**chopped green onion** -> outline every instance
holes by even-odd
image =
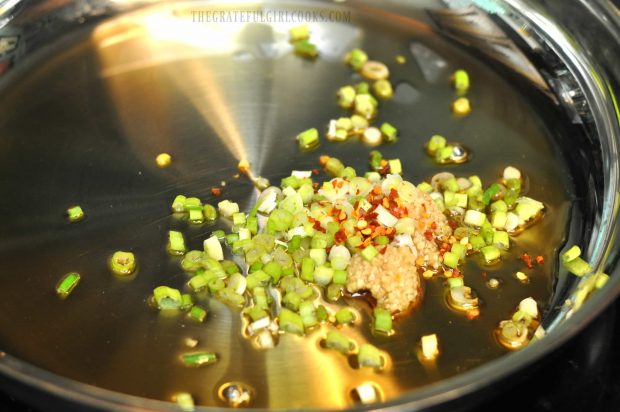
[[[482,187],[482,183],[480,177],[476,175],[472,175],[474,176],[470,176],[468,179],[472,184],[472,185],[480,188]]]
[[[205,218],[207,222],[212,222],[216,220],[217,218],[217,211],[215,207],[209,204],[205,204],[203,207],[203,211],[204,217]]]
[[[507,212],[503,212],[497,211],[492,214],[491,219],[491,223],[494,228],[499,229],[503,229],[506,225],[508,218]]]
[[[247,281],[247,289],[252,290],[256,287],[261,286],[265,286],[270,283],[272,279],[270,275],[261,270],[257,270],[246,277]]]
[[[335,284],[342,285],[346,284],[348,276],[348,272],[345,270],[334,270],[334,272],[332,282]]]
[[[457,116],[464,116],[468,115],[471,111],[471,105],[469,100],[465,97],[461,97],[457,99],[452,103],[452,107],[453,113]]]
[[[332,280],[334,271],[331,267],[323,266],[319,266],[315,269],[313,278],[314,282],[322,286],[328,285]]]
[[[275,261],[271,261],[264,265],[263,270],[266,273],[272,277],[274,285],[276,283],[277,283],[282,275],[282,266],[276,262]]]
[[[373,260],[375,256],[377,256],[379,252],[377,250],[373,245],[368,245],[361,253],[362,257],[367,261],[371,261]]]
[[[334,157],[330,157],[327,161],[325,165],[325,168],[326,172],[333,176],[340,176],[345,167],[343,163],[338,159]]]
[[[227,235],[226,234],[225,239],[226,243],[230,246],[234,244],[235,242],[239,240],[239,234],[237,233],[231,233]]]
[[[450,252],[446,252],[443,256],[443,264],[451,268],[456,269],[458,265],[459,259],[458,255],[454,253]]]
[[[198,292],[202,290],[206,287],[207,287],[209,281],[205,276],[201,275],[195,275],[187,282],[190,287],[194,292]]]
[[[302,319],[303,323],[306,328],[310,328],[316,326],[319,322],[316,315],[316,309],[313,302],[307,300],[301,302],[299,306],[299,313]]]
[[[126,276],[130,275],[135,271],[136,267],[136,260],[134,254],[130,252],[117,251],[111,256],[109,263],[110,268],[113,273],[118,276]]]
[[[460,69],[453,74],[454,84],[454,88],[458,95],[462,95],[466,94],[470,86],[470,82],[468,73],[464,70]]]
[[[187,198],[183,195],[177,195],[174,200],[171,206],[172,211],[176,213],[184,212],[185,210],[185,203]]]
[[[258,286],[252,289],[252,294],[255,305],[256,306],[265,310],[269,310],[269,299],[265,287]]]
[[[225,271],[228,275],[232,275],[240,272],[240,270],[236,263],[232,261],[228,260],[224,260],[220,262]]]
[[[358,48],[355,48],[348,53],[346,59],[348,64],[355,70],[359,70],[368,60],[368,55],[362,50]]]
[[[381,163],[382,163],[383,158],[382,154],[378,151],[374,150],[370,152],[370,159],[369,161],[371,169],[376,170],[380,170],[382,167]]]
[[[249,230],[252,235],[256,235],[258,232],[258,218],[255,216],[248,216],[246,222],[246,228]]]
[[[328,348],[333,349],[346,354],[351,351],[352,345],[351,341],[343,334],[341,332],[334,330],[328,331],[325,342],[325,346]]]
[[[181,265],[184,271],[189,272],[194,272],[201,268],[202,268],[202,264],[204,252],[196,250],[193,250],[186,253],[181,262]]]
[[[562,254],[562,262],[565,263],[569,262],[581,256],[581,250],[578,245],[574,245],[568,250]]]
[[[392,174],[402,174],[402,167],[400,159],[392,159],[388,161],[390,172]]]
[[[302,259],[300,277],[304,280],[309,281],[314,281],[315,261],[310,257],[306,257]]]
[[[189,294],[182,294],[181,297],[181,304],[179,308],[179,309],[183,310],[187,310],[191,308],[193,305],[193,299],[191,295]]]
[[[375,244],[382,246],[388,245],[390,241],[388,237],[386,236],[377,236],[374,240]]]
[[[168,250],[171,255],[183,255],[186,251],[184,238],[181,232],[175,231],[169,231],[169,235]]]
[[[223,290],[226,286],[224,281],[220,278],[216,278],[214,279],[209,280],[208,284],[208,288],[210,292],[214,294],[218,292]]]
[[[342,296],[343,292],[343,285],[332,283],[327,286],[326,293],[325,293],[327,300],[332,301],[337,301]]]
[[[183,354],[181,358],[184,364],[189,367],[199,367],[212,364],[217,361],[217,355],[212,352],[198,352],[194,353]]]
[[[224,289],[219,290],[217,296],[222,302],[235,307],[242,307],[245,303],[245,297],[237,293],[234,289],[228,287],[222,288]]]
[[[425,193],[431,193],[433,190],[432,186],[428,183],[426,182],[422,182],[416,187],[420,190]]]
[[[207,311],[201,307],[199,306],[194,305],[191,309],[189,313],[189,317],[199,322],[203,322],[207,315]]]
[[[345,178],[349,180],[350,180],[355,177],[356,177],[356,172],[354,168],[348,166],[347,168],[346,166],[340,174],[339,177]]]
[[[442,148],[446,147],[447,142],[446,138],[440,135],[433,135],[429,140],[427,143],[427,150],[430,154],[434,154],[439,150],[444,149]]]
[[[201,207],[202,205],[202,203],[199,198],[193,197],[189,197],[191,198],[186,198],[185,203],[185,211],[189,210],[189,208],[194,207]]]
[[[177,393],[174,397],[174,399],[180,408],[184,412],[191,412],[195,410],[195,406],[193,398],[190,393],[183,392]]]
[[[232,216],[233,225],[238,226],[244,225],[246,222],[246,217],[245,213],[241,212],[236,212],[238,213],[234,213]]]
[[[480,249],[480,253],[481,252],[486,263],[491,263],[499,259],[500,257],[500,249],[495,246],[485,246]]]
[[[338,101],[338,105],[343,108],[348,109],[352,108],[355,102],[356,90],[352,86],[348,85],[348,86],[341,87],[338,91],[337,95]]]
[[[439,149],[435,152],[435,160],[439,163],[447,163],[452,155],[454,148],[452,145],[448,145],[444,147]]]
[[[531,219],[538,215],[544,208],[544,204],[536,200],[526,197],[521,197],[516,200],[516,204],[515,211],[521,220],[526,222]]]
[[[219,212],[223,217],[230,218],[232,217],[234,213],[238,213],[239,211],[239,206],[238,204],[234,202],[230,202],[229,200],[225,200],[220,202],[219,201],[218,206]]]
[[[475,227],[480,227],[484,224],[486,220],[486,216],[484,213],[474,210],[470,209],[466,211],[464,219],[464,223],[467,225]]]
[[[206,253],[209,257],[218,261],[224,260],[224,256],[222,247],[220,242],[217,236],[212,236],[207,239],[203,242],[204,249]]]
[[[189,219],[190,223],[197,224],[202,224],[204,221],[204,217],[203,210],[202,206],[191,206],[187,208],[189,213]]]
[[[370,92],[370,87],[368,83],[364,81],[362,81],[355,86],[355,90],[357,94],[369,94]]]
[[[291,42],[294,42],[302,40],[307,40],[310,36],[310,32],[308,26],[305,24],[297,26],[296,26],[289,29],[289,37]]]
[[[381,79],[376,81],[373,85],[373,89],[376,96],[383,99],[389,99],[393,97],[394,93],[391,82],[386,79]]]
[[[67,297],[75,288],[78,284],[81,278],[79,274],[75,272],[71,272],[63,276],[57,284],[56,287],[56,292],[59,297],[63,299]]]
[[[383,366],[383,362],[381,353],[378,348],[370,344],[363,344],[359,346],[358,360],[358,364],[362,367],[380,368]]]
[[[378,332],[389,334],[392,329],[392,318],[391,314],[388,310],[381,308],[375,308],[374,312],[374,330]]]
[[[335,315],[335,316],[337,323],[344,325],[344,324],[348,324],[352,323],[355,319],[353,312],[349,309],[345,307],[345,308],[340,309]]]
[[[317,318],[320,322],[324,322],[328,320],[329,315],[325,306],[321,305],[319,305],[316,309],[316,314]]]
[[[81,207],[79,206],[74,206],[67,209],[67,215],[70,222],[77,222],[83,219],[85,215]]]
[[[250,317],[252,321],[256,321],[265,318],[265,317],[269,317],[269,314],[261,307],[257,306],[253,306],[249,308],[247,308],[243,311]]]
[[[577,257],[567,262],[563,262],[564,267],[570,272],[575,275],[580,277],[592,272],[593,268],[586,261],[579,257]]]
[[[507,250],[509,249],[509,245],[510,245],[508,233],[504,231],[499,231],[499,230],[494,232],[493,237],[493,245],[500,249]]]
[[[283,308],[278,316],[280,329],[288,333],[300,335],[304,335],[304,324],[302,319],[300,315],[288,309]]]
[[[377,103],[373,96],[369,94],[359,94],[355,96],[354,105],[355,113],[367,119],[371,119],[375,116],[376,112]]]
[[[467,248],[466,245],[459,243],[454,243],[451,248],[451,252],[457,255],[460,260],[464,260],[466,257],[467,252]]]
[[[484,204],[487,205],[501,192],[501,187],[499,184],[495,183],[485,190],[483,194],[483,198],[482,199]]]
[[[480,233],[479,233],[483,238],[486,244],[488,245],[492,244],[493,240],[493,236],[495,231],[491,224],[487,221],[485,221],[482,225],[480,229]]]
[[[170,287],[164,286],[160,286],[155,288],[153,292],[154,300],[158,307],[158,308],[163,310],[170,309],[178,309],[182,303],[182,299],[180,291],[176,289]]]
[[[225,232],[222,230],[216,230],[211,233],[211,236],[215,236],[216,237],[220,240],[224,240],[226,236]]]
[[[315,58],[318,56],[318,51],[316,45],[307,40],[301,40],[293,43],[295,53],[299,55],[304,57]]]
[[[381,125],[380,130],[383,135],[385,143],[386,142],[392,143],[397,141],[397,134],[398,132],[396,128],[392,125],[389,123],[385,122]]]
[[[448,285],[450,289],[464,286],[464,283],[463,278],[459,277],[458,278],[452,277],[447,279],[448,283]]]
[[[320,265],[326,264],[325,263],[327,259],[327,255],[326,250],[321,248],[322,249],[310,249],[309,254],[310,258],[312,258],[317,266],[322,266]]]

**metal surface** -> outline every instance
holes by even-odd
[[[572,212],[571,241],[583,238],[595,262],[602,262],[615,219],[616,154],[613,113],[603,71],[596,71],[599,85],[592,83],[587,57],[564,42],[545,38],[551,23],[524,4],[511,4],[526,12],[520,19],[546,31],[537,33],[555,55],[573,85],[584,94],[591,116],[574,124],[565,124],[551,101],[501,67],[485,65],[439,36],[425,10],[395,6],[379,9],[370,3],[357,3],[350,23],[312,25],[322,58],[312,63],[292,55],[286,32],[290,24],[205,24],[193,21],[192,12],[206,4],[165,7],[82,28],[50,24],[60,37],[29,60],[10,54],[15,67],[0,82],[0,163],[2,210],[6,220],[0,228],[1,288],[13,292],[0,303],[0,348],[10,355],[0,358],[0,372],[54,395],[95,408],[171,409],[169,405],[151,399],[169,399],[176,391],[191,391],[201,404],[218,405],[217,388],[226,382],[240,380],[255,388],[254,407],[349,407],[348,391],[354,383],[369,379],[381,384],[391,407],[406,403],[409,410],[449,402],[505,377],[551,350],[591,319],[619,288],[615,273],[605,290],[566,321],[567,308],[561,304],[576,288],[575,282],[561,276],[546,321],[552,330],[544,340],[518,353],[477,366],[503,353],[484,339],[461,344],[451,360],[449,351],[436,374],[421,367],[411,352],[417,336],[449,318],[450,314],[426,315],[442,308],[430,302],[397,331],[403,339],[379,343],[397,354],[390,373],[352,372],[345,358],[317,350],[318,332],[305,340],[283,337],[276,352],[256,352],[240,335],[240,315],[214,300],[204,300],[211,311],[208,325],[195,325],[178,316],[166,317],[149,308],[147,300],[153,287],[162,284],[181,286],[186,279],[176,259],[164,255],[166,230],[176,227],[186,232],[190,245],[197,248],[214,227],[192,227],[167,215],[170,201],[179,192],[208,199],[209,189],[226,181],[222,197],[237,200],[247,210],[256,195],[249,181],[233,178],[238,159],[250,159],[256,173],[277,181],[293,169],[316,168],[316,157],[325,151],[364,171],[369,148],[359,143],[325,144],[316,152],[299,154],[292,137],[301,130],[324,124],[339,113],[332,97],[336,88],[352,80],[340,57],[352,47],[360,46],[387,63],[400,53],[411,59],[406,65],[394,67],[392,79],[398,79],[395,101],[385,104],[383,119],[398,124],[404,136],[397,145],[380,148],[387,157],[401,157],[409,179],[417,182],[437,172],[420,147],[426,137],[437,132],[456,137],[476,153],[472,162],[449,169],[465,175],[476,173],[488,182],[510,161],[530,174],[533,195],[549,205],[552,218],[521,240],[521,248],[536,248],[542,236],[557,248],[561,245],[568,213]],[[465,66],[486,88],[473,92],[474,113],[465,123],[446,115],[451,93],[445,79],[454,68]],[[481,322],[488,329],[511,311],[520,293],[548,297],[554,271],[550,269],[530,288],[504,299],[479,287],[485,301],[496,309]],[[225,354],[221,363],[202,371],[179,368],[177,354],[188,350],[183,339],[197,338],[201,347]],[[106,271],[105,259],[116,249],[133,249],[141,259],[138,275],[127,283],[114,278]],[[60,302],[52,292],[56,279],[72,269],[83,274],[83,282],[68,300]],[[76,202],[85,207],[86,221],[68,225],[62,212]],[[452,329],[444,329],[449,341],[456,341],[473,326],[456,318]],[[414,61],[412,42],[433,51],[442,61]],[[152,160],[163,150],[173,155],[173,167],[158,170]],[[262,9],[296,10],[318,6],[270,3]],[[36,37],[12,27],[10,34],[37,46]],[[213,9],[257,9],[257,4],[214,5]],[[64,11],[57,15],[72,23],[80,11]],[[358,330],[355,336],[361,340],[374,340],[366,330]],[[546,259],[552,267],[557,249],[545,250]],[[349,11],[347,7],[320,3],[323,9]],[[425,65],[434,64],[433,79],[425,78]],[[441,290],[430,285],[427,300]],[[578,165],[580,155],[595,161]],[[299,365],[301,374],[291,367],[289,358]],[[560,156],[571,161],[570,173]],[[569,209],[569,198],[578,201]]]

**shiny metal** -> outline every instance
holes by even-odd
[[[2,208],[6,221],[0,228],[1,289],[14,292],[0,303],[0,367],[0,372],[18,395],[49,409],[64,410],[69,403],[110,410],[177,410],[175,405],[160,401],[183,389],[194,393],[199,404],[224,405],[216,389],[226,382],[241,380],[256,389],[253,407],[348,407],[356,379],[373,381],[382,388],[386,408],[418,410],[442,404],[464,406],[489,386],[540,360],[590,322],[620,291],[620,275],[617,268],[618,121],[616,103],[620,58],[618,13],[605,1],[550,2],[531,0],[471,1],[311,2],[190,3],[140,11],[146,1],[41,1],[10,7],[0,31],[0,165]],[[181,285],[184,281],[176,260],[162,257],[165,229],[178,227],[190,231],[189,241],[197,244],[213,227],[188,228],[166,215],[171,197],[180,192],[206,197],[210,188],[226,182],[222,192],[247,207],[257,198],[251,181],[233,178],[238,160],[249,159],[255,173],[276,182],[292,168],[313,168],[324,149],[362,170],[369,149],[360,144],[326,144],[310,155],[300,155],[292,141],[293,131],[324,123],[336,111],[324,97],[352,79],[340,67],[342,53],[358,43],[387,59],[399,52],[413,61],[397,75],[408,80],[395,87],[393,116],[413,138],[404,150],[386,146],[385,153],[420,167],[407,173],[416,181],[436,173],[421,149],[421,136],[433,133],[410,114],[449,95],[448,89],[431,93],[427,86],[446,79],[453,65],[472,62],[471,54],[495,62],[497,73],[484,64],[472,69],[506,100],[480,95],[471,120],[506,140],[487,148],[474,145],[475,132],[458,139],[474,149],[475,158],[453,170],[494,176],[486,158],[526,152],[531,155],[523,164],[545,191],[540,194],[561,222],[572,212],[566,242],[581,244],[594,265],[610,274],[609,282],[576,311],[564,301],[573,300],[583,282],[559,270],[554,283],[540,282],[534,292],[544,296],[555,287],[542,323],[547,336],[508,357],[491,349],[491,361],[434,382],[436,369],[424,368],[407,354],[417,336],[415,330],[399,332],[407,339],[394,344],[403,356],[387,373],[351,377],[351,369],[344,358],[316,351],[318,334],[301,343],[282,338],[279,349],[300,364],[304,374],[293,374],[281,354],[254,351],[240,335],[241,320],[224,306],[209,300],[211,321],[206,329],[155,313],[146,304],[151,288],[165,282]],[[321,8],[353,11],[354,19],[350,24],[316,26],[322,58],[315,65],[291,56],[284,25],[209,25],[191,21],[197,8]],[[181,371],[169,355],[186,349],[186,338],[196,339],[198,350],[209,346],[237,356],[208,369]],[[136,247],[141,268],[131,283],[110,278],[104,263],[113,250]],[[57,278],[68,270],[80,270],[84,279],[72,296],[61,304],[50,291]],[[548,134],[523,119],[543,118],[552,123],[556,106],[564,111],[555,133],[561,146],[548,145]],[[88,218],[78,225],[66,225],[61,212],[74,201],[84,205]],[[171,151],[174,165],[164,171],[153,165],[156,153]],[[547,103],[538,114],[529,106],[530,88],[545,92],[535,101]],[[476,19],[466,45],[457,42],[468,26],[453,15]],[[565,232],[546,222],[550,243],[562,241]],[[402,364],[423,378],[407,388]],[[493,295],[480,279],[476,292],[490,305]],[[496,124],[476,117],[478,112],[506,117]],[[570,170],[556,165],[549,158],[562,155],[570,161]],[[429,113],[428,124],[445,124],[445,114]],[[547,250],[545,260],[557,268],[557,250]],[[519,85],[522,95],[506,85],[497,72]],[[474,360],[481,348],[473,346],[466,356]],[[412,319],[424,326],[424,308]],[[367,331],[359,331],[357,340],[374,339]],[[447,131],[457,134],[461,125],[448,123]],[[426,295],[442,293],[430,283]],[[73,59],[76,64],[68,68],[57,63]],[[309,390],[304,376],[310,375],[315,385]],[[450,25],[436,16],[451,16]],[[512,310],[510,301],[499,312]],[[310,93],[303,84],[317,85]]]

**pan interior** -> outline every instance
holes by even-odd
[[[324,8],[350,16],[350,21],[311,24],[312,36],[322,55],[314,62],[295,56],[288,41],[289,22],[196,22],[195,10],[258,10],[255,6],[193,5],[172,4],[131,13],[100,25],[40,54],[37,61],[3,88],[0,98],[0,192],[3,223],[0,227],[0,291],[0,349],[20,359],[77,381],[137,396],[167,400],[180,391],[191,392],[200,405],[222,405],[216,390],[225,382],[240,381],[253,388],[252,407],[345,407],[351,404],[349,391],[362,382],[373,381],[389,400],[411,390],[466,371],[507,353],[493,340],[492,329],[509,316],[521,299],[531,296],[543,304],[551,297],[557,255],[569,220],[573,185],[569,170],[556,142],[563,139],[559,116],[545,106],[546,100],[517,80],[437,34],[424,10],[410,10],[407,20],[386,12],[330,6]],[[352,47],[362,47],[373,59],[388,63],[397,96],[382,105],[379,120],[392,123],[400,129],[400,142],[379,147],[386,158],[401,158],[406,179],[417,183],[443,170],[462,176],[479,175],[484,182],[494,181],[509,164],[526,172],[530,183],[529,195],[546,203],[546,219],[516,239],[510,257],[499,266],[483,267],[473,258],[465,268],[466,280],[483,300],[482,315],[472,322],[444,305],[442,279],[426,281],[425,303],[410,315],[395,322],[396,337],[374,337],[367,326],[371,309],[365,301],[348,300],[363,318],[362,325],[345,331],[359,342],[371,342],[392,355],[389,367],[381,373],[353,369],[345,356],[319,348],[327,327],[318,328],[304,338],[282,335],[275,350],[257,351],[241,334],[241,314],[206,295],[200,301],[210,311],[206,324],[197,324],[178,314],[159,313],[147,304],[154,287],[164,285],[183,288],[187,280],[176,259],[165,254],[167,230],[184,231],[190,249],[201,249],[204,238],[224,225],[192,225],[169,214],[170,201],[178,194],[197,196],[210,203],[229,198],[248,210],[258,195],[247,178],[235,178],[238,160],[249,159],[256,173],[276,183],[292,171],[316,168],[319,154],[332,154],[361,172],[366,170],[369,148],[359,142],[325,143],[313,152],[300,152],[293,137],[309,127],[323,128],[329,120],[346,114],[335,103],[335,90],[357,80],[341,59]],[[439,167],[426,157],[422,145],[432,134],[442,134],[473,149],[474,158],[464,165]],[[463,119],[452,117],[448,108],[455,95],[447,78],[457,68],[466,68],[472,79],[473,114]],[[110,275],[105,262],[115,250],[134,250],[140,262],[136,277],[126,282]],[[213,350],[221,357],[219,363],[200,369],[184,368],[178,356],[188,351],[187,338],[198,340],[197,349]],[[420,363],[417,356],[418,338],[431,332],[439,335],[443,354],[434,365]],[[82,274],[82,282],[69,298],[61,301],[53,292],[59,277],[73,270]],[[524,252],[543,256],[546,263],[529,271],[530,283],[524,286],[513,275],[524,267],[518,256]],[[81,222],[69,225],[63,211],[75,204],[82,205],[87,217]],[[153,159],[163,151],[174,156],[171,168],[158,169]],[[412,45],[431,51],[433,58],[426,61],[412,54]],[[487,289],[483,272],[502,281],[500,289]],[[222,187],[221,199],[210,196],[211,187]],[[281,5],[276,10],[298,11],[301,7]],[[397,54],[407,57],[404,65],[394,62]]]

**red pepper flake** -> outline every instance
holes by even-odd
[[[338,184],[336,180],[332,180],[331,183],[334,189],[338,188],[337,187],[337,183]]]
[[[481,273],[482,276],[485,280],[487,277],[487,273],[488,272],[484,271],[482,272]]]
[[[398,198],[398,193],[396,189],[392,188],[390,190],[389,196],[391,199],[395,199]]]
[[[221,195],[221,189],[217,187],[212,187],[211,190],[212,195],[217,197]]]
[[[451,220],[448,220],[448,224],[452,230],[455,230],[458,226],[458,225],[455,221]]]
[[[344,228],[340,228],[336,233],[335,232],[334,239],[337,244],[340,244],[345,242],[347,237]]]
[[[426,230],[424,234],[426,240],[431,241],[433,237],[433,232],[430,230]]]
[[[381,194],[382,193],[381,186],[376,185],[373,189],[372,192],[373,193],[377,195]]]
[[[312,169],[312,173],[315,175],[318,175],[319,174],[319,170],[317,169]]]
[[[476,318],[480,316],[480,312],[479,308],[475,308],[467,310],[466,315],[467,319],[471,320]]]
[[[532,269],[533,265],[532,264],[532,259],[530,255],[526,253],[523,253],[521,257],[521,259],[526,265],[529,269]]]
[[[437,224],[436,222],[432,222],[431,224],[431,228],[433,231],[437,229]]]
[[[325,233],[326,231],[321,225],[319,221],[315,221],[313,225],[313,228],[316,230],[321,231],[319,232]]]
[[[379,253],[383,255],[386,253],[387,247],[386,245],[384,248],[379,250]]]
[[[535,260],[538,265],[542,265],[544,262],[544,257],[541,255],[537,255],[539,256],[536,256]]]

